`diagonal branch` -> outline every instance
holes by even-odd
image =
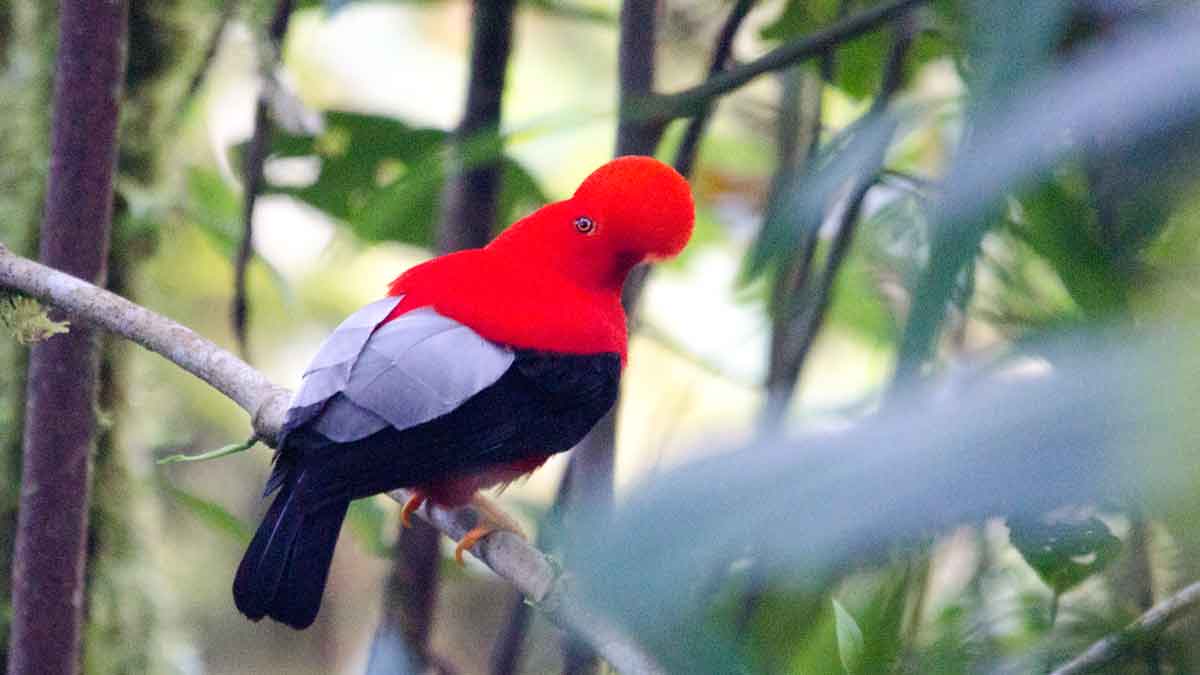
[[[909,11],[926,0],[895,0],[889,3],[872,8],[838,22],[827,28],[804,38],[783,45],[757,59],[709,78],[701,84],[675,93],[650,96],[634,103],[633,116],[663,124],[675,118],[693,116],[699,113],[708,102],[740,87],[762,74],[780,70],[809,59],[821,56],[832,48],[874,30]]]
[[[230,353],[186,327],[94,285],[16,255],[0,243],[0,287],[14,289],[67,312],[73,318],[124,337],[164,357],[216,388],[250,414],[256,434],[268,444],[274,445],[291,392],[270,382],[264,375]],[[580,638],[622,673],[636,674],[664,672],[647,653],[614,624],[582,604],[570,590],[568,580],[545,555],[513,534],[497,532],[478,543],[472,550],[491,570],[515,586],[555,624]],[[457,541],[474,525],[479,516],[472,508],[449,510],[424,507],[418,512],[439,530]],[[408,495],[402,490],[390,493],[393,499],[406,500]]]
[[[734,38],[756,0],[737,0],[718,33],[708,73],[710,78],[724,71],[732,55]],[[703,105],[691,119],[685,131],[673,164],[675,169],[682,175],[690,178],[701,140],[713,111],[716,101],[710,101]]]
[[[1194,582],[1169,598],[1153,606],[1124,629],[1093,644],[1080,655],[1053,671],[1050,675],[1076,675],[1095,671],[1133,653],[1142,645],[1152,642],[1177,619],[1200,605],[1200,582]]]

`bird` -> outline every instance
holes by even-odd
[[[352,500],[402,488],[415,491],[402,513],[403,520],[424,501],[451,508],[469,504],[480,490],[507,483],[540,467],[551,455],[571,449],[614,406],[627,357],[628,336],[621,294],[628,274],[640,263],[674,257],[687,245],[694,227],[694,203],[688,182],[671,167],[649,156],[624,156],[608,162],[587,176],[570,198],[544,206],[510,226],[486,246],[443,255],[409,269],[391,283],[386,296],[352,313],[325,340],[306,369],[285,416],[263,498],[275,495],[236,572],[232,591],[238,610],[254,622],[267,617],[297,629],[309,627],[318,614],[340,528]],[[456,556],[495,529],[511,527],[477,527],[459,545]]]

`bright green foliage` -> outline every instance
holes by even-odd
[[[844,45],[836,52],[833,84],[853,98],[864,99],[873,95],[878,88],[891,43],[890,30],[870,32]],[[844,16],[880,3],[875,1],[853,2],[846,0],[788,0],[775,20],[760,30],[764,39],[783,42],[803,38],[831,25]],[[905,66],[906,72],[915,73],[923,64],[948,54],[949,43],[936,32],[926,32],[918,36]]]
[[[432,247],[446,171],[442,155],[450,135],[438,129],[415,128],[393,118],[341,111],[327,111],[323,131],[313,136],[277,131],[271,143],[273,158],[313,158],[320,162],[320,174],[313,183],[299,187],[272,184],[269,190],[295,197],[344,222],[365,242],[398,241],[426,247]],[[467,161],[482,163],[498,157],[503,167],[500,221],[506,224],[548,201],[534,178],[512,159],[499,154],[498,139],[468,139]]]

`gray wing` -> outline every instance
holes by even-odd
[[[304,375],[285,420],[285,433],[306,426],[333,441],[342,443],[361,439],[386,427],[404,429],[428,421],[452,411],[476,393],[497,381],[515,360],[513,352],[478,335],[473,330],[426,307],[412,310],[382,326],[378,326],[401,300],[393,297],[372,303],[349,317],[326,339]]]

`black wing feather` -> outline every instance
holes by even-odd
[[[512,366],[496,382],[477,393],[453,411],[428,422],[401,431],[390,427],[355,442],[335,444],[310,429],[295,429],[289,439],[293,447],[285,449],[284,463],[303,465],[308,476],[303,494],[297,495],[306,510],[319,509],[328,504],[350,500],[400,488],[418,486],[446,476],[467,474],[534,455],[552,454],[570,449],[610,410],[617,397],[621,363],[616,354],[578,355],[520,351]]]

